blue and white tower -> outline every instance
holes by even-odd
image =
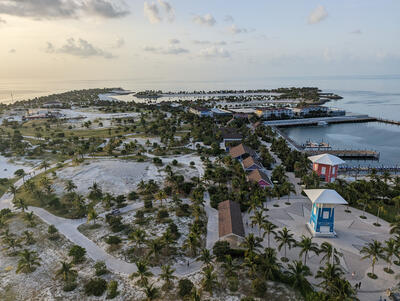
[[[312,206],[310,219],[307,225],[310,231],[314,236],[325,237],[335,237],[336,233],[334,229],[334,220],[335,206],[344,204],[348,204],[335,190],[325,189],[310,189],[308,190],[304,190],[305,193],[312,202]]]

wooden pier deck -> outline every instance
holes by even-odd
[[[304,152],[311,156],[313,155],[317,155],[327,153],[333,155],[334,155],[343,159],[356,160],[379,160],[380,156],[380,153],[375,151],[369,150],[340,150],[336,149],[312,150],[307,150],[308,149],[304,150]]]

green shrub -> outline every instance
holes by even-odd
[[[136,200],[138,199],[138,195],[136,191],[131,191],[128,195],[128,200],[132,200],[130,201]]]
[[[75,282],[67,282],[63,287],[63,291],[68,292],[75,290],[76,286],[77,288],[77,283]]]
[[[183,298],[189,295],[191,292],[194,286],[194,285],[189,279],[185,278],[180,280],[179,279],[178,288],[178,295]]]
[[[90,280],[89,281],[89,282],[84,285],[85,294],[89,296],[102,296],[107,287],[107,283],[104,279],[100,278],[95,278]]]
[[[106,243],[112,245],[117,245],[121,243],[122,241],[120,237],[116,236],[110,236],[106,239]]]
[[[95,270],[95,274],[96,276],[100,276],[108,273],[109,272],[104,261],[97,261],[94,266]]]
[[[112,299],[116,297],[119,293],[117,289],[118,289],[118,282],[113,280],[111,280],[107,285],[107,299]]]
[[[260,298],[264,296],[267,289],[267,287],[265,281],[261,279],[257,278],[252,281],[252,289],[253,293],[256,297],[260,297]]]
[[[159,220],[169,217],[169,214],[167,210],[165,209],[160,209],[157,214],[157,219]]]
[[[150,209],[154,207],[153,206],[152,200],[145,200],[144,202],[144,206],[146,209]]]
[[[69,256],[73,257],[72,261],[74,264],[83,262],[85,258],[86,250],[80,246],[79,245],[75,245],[71,247],[68,254]]]

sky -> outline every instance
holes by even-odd
[[[400,74],[400,1],[396,0],[250,0],[157,0],[151,1],[129,0],[0,0],[0,79],[30,78],[95,80],[100,79],[191,80],[258,79],[265,77]]]

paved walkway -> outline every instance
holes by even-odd
[[[84,235],[78,229],[79,226],[87,222],[87,218],[79,219],[68,219],[56,216],[42,208],[29,206],[27,211],[31,211],[46,223],[50,225],[54,225],[58,230],[62,234],[72,242],[86,249],[88,257],[96,261],[104,261],[109,269],[118,273],[129,275],[137,270],[136,264],[128,263],[109,254],[95,243]],[[207,229],[207,236],[206,245],[209,250],[214,244],[218,239],[218,211],[210,207],[210,198],[208,192],[204,193],[205,205],[205,210],[208,218]],[[173,267],[176,271],[176,274],[182,276],[194,273],[201,269],[201,263],[194,260],[189,265],[176,263]],[[197,157],[186,155],[179,158],[180,163],[184,162],[189,165],[190,161],[194,161],[195,165],[199,172],[201,178],[204,174],[203,162]],[[0,199],[0,209],[7,208],[12,209],[12,195],[6,193]],[[143,207],[143,202],[138,202],[120,209],[121,213],[132,211]],[[160,268],[156,267],[151,269],[156,276],[161,272]],[[15,183],[15,187],[19,188],[24,184],[22,179]],[[163,162],[172,162],[175,158],[163,158]],[[34,172],[37,175],[45,171],[43,169],[39,169]],[[104,217],[108,212],[99,215]],[[51,169],[57,165],[55,164],[50,167]],[[149,157],[153,157],[149,153]]]

